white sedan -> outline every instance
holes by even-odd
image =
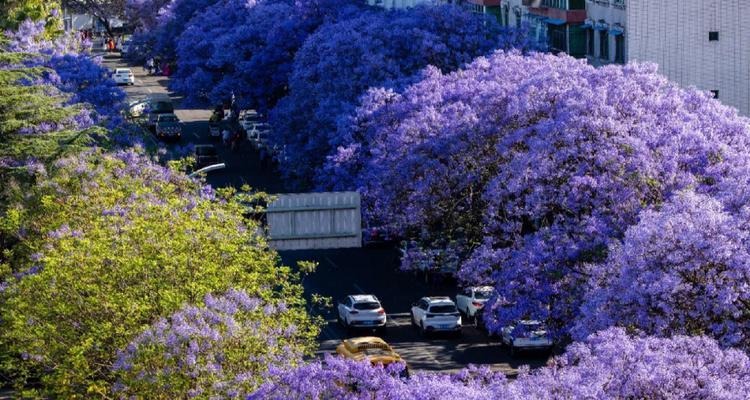
[[[503,327],[500,332],[502,343],[510,348],[511,356],[515,356],[520,350],[527,350],[550,351],[553,345],[553,342],[545,327],[541,322],[533,320],[522,320],[511,325]]]
[[[254,110],[247,110],[239,117],[239,122],[244,131],[246,132],[250,131],[255,124],[261,122],[261,118],[259,114]]]
[[[418,328],[423,336],[435,332],[451,332],[457,335],[461,335],[462,327],[462,322],[460,314],[457,309],[455,303],[445,296],[438,297],[424,297],[412,305],[411,312],[411,323]]]
[[[117,68],[113,74],[113,79],[117,85],[135,85],[135,80],[133,72],[128,68]]]
[[[461,293],[456,296],[456,304],[458,308],[469,320],[473,320],[483,308],[485,304],[492,294],[493,288],[489,286],[483,286],[479,287],[469,287],[464,289]]]
[[[373,295],[351,295],[338,304],[337,311],[337,319],[346,329],[361,328],[377,329],[383,333],[386,328],[387,318],[386,313],[378,299]]]

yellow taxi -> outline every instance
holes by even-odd
[[[399,354],[397,353],[381,338],[368,336],[369,337],[359,337],[347,339],[337,346],[336,353],[344,357],[358,361],[367,360],[373,364],[387,365],[393,363],[402,363],[406,364]]]

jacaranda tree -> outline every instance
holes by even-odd
[[[725,347],[735,346],[750,349],[750,279],[750,254],[748,250],[748,224],[729,212],[720,202],[707,196],[686,192],[677,194],[668,202],[656,210],[647,210],[641,213],[639,223],[628,229],[622,242],[614,243],[606,262],[593,270],[597,277],[591,281],[596,285],[587,295],[575,332],[577,337],[582,337],[600,328],[617,325],[660,336],[685,335],[702,335],[713,336]]]
[[[496,282],[497,295],[486,310],[489,326],[498,327],[520,318],[532,317],[547,320],[557,333],[566,333],[575,319],[594,269],[607,258],[609,246],[623,237],[627,227],[637,223],[642,209],[664,203],[677,191],[690,187],[737,210],[747,206],[741,187],[747,183],[748,126],[747,121],[703,92],[681,89],[658,74],[653,66],[636,64],[623,67],[594,68],[572,58],[538,54],[530,56],[502,53],[477,60],[467,68],[448,75],[431,68],[420,81],[399,94],[389,90],[372,90],[348,128],[347,142],[329,162],[327,172],[363,191],[369,220],[389,224],[425,246],[443,246],[466,261],[457,275],[466,283]]]
[[[271,0],[256,2],[235,0],[217,3],[194,17],[178,39],[176,56],[179,68],[171,83],[173,89],[188,96],[190,102],[196,104],[212,104],[227,102],[233,94],[242,108],[254,108],[265,112],[274,106],[278,100],[286,94],[295,54],[309,36],[323,24],[349,18],[362,12],[365,7],[361,1],[341,0],[318,0],[303,2],[287,0]]]
[[[430,64],[443,71],[454,70],[478,56],[499,48],[522,47],[528,45],[525,35],[499,27],[495,20],[484,18],[453,5],[418,7],[394,11],[374,10],[359,17],[325,25],[309,37],[296,56],[293,71],[289,81],[289,94],[281,100],[270,116],[274,132],[270,140],[284,151],[282,158],[290,161],[281,163],[282,172],[302,185],[308,185],[319,172],[326,160],[345,139],[337,127],[346,123],[356,108],[359,97],[370,87],[383,86],[398,89],[413,81],[420,70]],[[321,186],[327,186],[328,180],[321,179]]]

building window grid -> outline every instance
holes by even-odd
[[[542,5],[542,6],[546,7],[562,9],[568,9],[568,0],[543,0]]]

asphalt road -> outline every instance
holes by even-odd
[[[350,294],[368,293],[377,295],[389,315],[388,334],[384,337],[408,363],[413,370],[436,371],[456,371],[471,364],[483,365],[512,374],[521,365],[536,367],[546,364],[548,357],[543,354],[526,354],[514,359],[495,339],[491,340],[473,326],[464,326],[462,338],[438,337],[423,338],[410,324],[409,311],[411,304],[426,295],[447,295],[454,297],[457,290],[454,283],[428,284],[414,275],[398,271],[398,252],[394,249],[377,249],[365,248],[316,251],[287,251],[281,253],[282,261],[293,266],[300,260],[316,261],[319,265],[316,272],[305,277],[303,283],[309,300],[314,293],[333,299],[333,308],[311,307],[310,312],[323,316],[327,322],[319,336],[320,354],[333,351],[348,333],[336,323],[334,311],[336,301]],[[180,98],[172,95],[178,117],[184,122],[184,133],[180,143],[163,144],[168,150],[175,151],[190,143],[198,144],[211,143],[217,146],[220,159],[228,165],[225,170],[210,173],[206,180],[215,187],[250,185],[254,189],[275,193],[286,192],[281,176],[272,168],[262,168],[257,155],[246,142],[234,153],[209,137],[208,130],[209,110],[180,107]],[[139,99],[155,93],[167,93],[167,78],[147,76],[141,66],[129,66],[117,57],[106,57],[105,64],[109,67],[131,67],[136,75],[136,86],[124,87],[130,98]],[[356,335],[367,335],[366,331]]]

